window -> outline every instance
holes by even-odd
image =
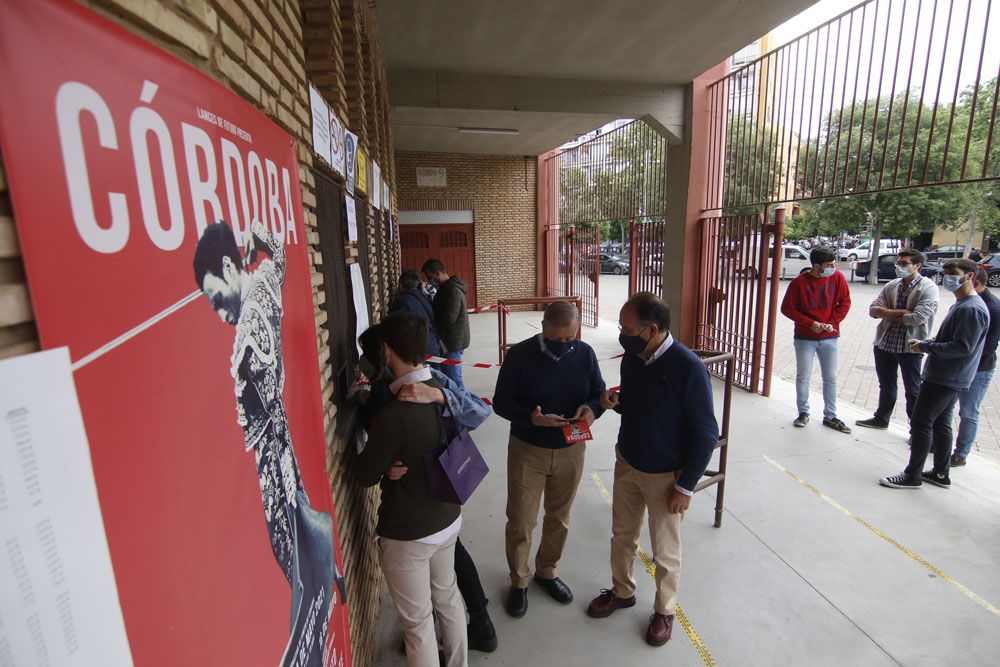
[[[427,233],[408,231],[402,231],[400,237],[401,249],[414,249],[429,248],[429,237]]]
[[[463,248],[468,247],[468,235],[466,232],[458,231],[449,231],[441,234],[441,248]]]

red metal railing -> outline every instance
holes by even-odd
[[[582,300],[578,297],[557,297],[536,297],[498,300],[497,308],[498,318],[498,356],[499,364],[503,363],[506,353],[513,345],[507,343],[508,337],[507,320],[510,306],[533,306],[546,305],[560,301],[566,301],[575,305],[582,316]],[[582,330],[578,330],[577,339],[581,339]]]
[[[600,254],[600,237],[598,225],[571,226],[551,227],[546,230],[546,244],[551,250],[553,243],[558,253],[558,260],[555,266],[548,266],[549,275],[546,282],[546,295],[552,297],[578,296],[582,301],[581,322],[588,326],[597,326],[599,300]]]
[[[769,262],[769,250],[773,250],[774,257],[779,258],[783,239],[784,211],[778,209],[775,224],[769,224],[765,215],[717,216],[702,218],[701,274],[700,278],[696,346],[705,350],[731,351],[735,356],[734,382],[736,386],[769,395],[778,298],[777,289],[780,276],[780,260]]]
[[[644,290],[662,296],[665,219],[660,219],[632,220],[630,231],[629,282],[629,297]]]

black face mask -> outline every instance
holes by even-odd
[[[557,357],[560,357],[568,351],[573,344],[573,341],[557,341],[546,338],[544,338],[544,342],[545,346],[551,353]]]

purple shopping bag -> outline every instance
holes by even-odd
[[[441,432],[442,446],[424,455],[424,459],[430,497],[436,500],[460,504],[465,503],[485,477],[489,469],[468,431],[464,429],[458,430],[457,434],[449,435],[444,420],[441,420]]]

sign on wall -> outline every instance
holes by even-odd
[[[356,175],[355,188],[360,192],[367,194],[370,192],[369,183],[369,167],[370,167],[366,153],[360,147],[357,149],[356,164]]]
[[[345,168],[346,190],[348,194],[354,195],[357,172],[357,164],[358,150],[357,135],[345,129]]]
[[[312,120],[312,138],[314,152],[327,163],[332,165],[331,151],[332,147],[330,110],[318,90],[310,84],[309,89]]]
[[[381,197],[382,193],[381,174],[381,170],[378,164],[372,160],[372,180],[371,203],[373,207],[377,210],[381,208]]]
[[[331,157],[330,163],[335,172],[343,176],[345,172],[345,134],[344,127],[339,118],[336,111],[331,108],[330,113]]]
[[[68,346],[130,652],[137,665],[267,665],[323,667],[350,664],[347,608],[326,463],[318,355],[295,140],[236,94],[134,35],[71,1],[0,2],[0,141],[43,349]]]
[[[436,167],[416,167],[416,178],[418,187],[447,187],[446,168]]]

